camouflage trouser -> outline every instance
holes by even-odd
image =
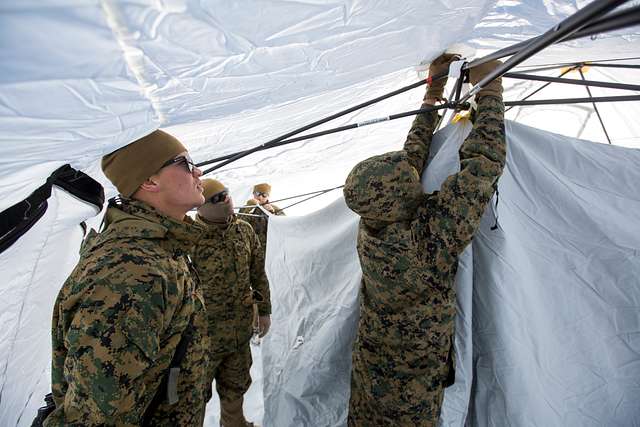
[[[252,363],[251,350],[248,342],[240,350],[233,352],[215,354],[211,354],[209,363],[208,378],[208,384],[211,384],[215,378],[216,384],[216,388],[221,400],[226,400],[230,401],[240,399],[248,390],[251,383],[250,370]],[[207,395],[207,401],[212,397],[211,387],[210,386]]]
[[[382,351],[372,351],[363,347],[360,342],[356,342],[353,354],[353,362],[351,382],[351,395],[349,405],[348,426],[353,427],[394,426],[412,426],[437,427],[444,390],[439,380],[435,380],[427,371],[420,376],[412,373],[408,375],[396,374],[401,371],[402,361]]]

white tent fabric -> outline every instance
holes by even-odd
[[[1,425],[30,425],[46,391],[50,389],[51,317],[53,305],[59,289],[54,283],[62,284],[78,260],[78,244],[83,236],[82,221],[97,214],[95,207],[81,201],[58,187],[54,186],[47,211],[32,229],[0,256],[0,270],[3,274],[3,285],[0,289],[0,322],[7,327],[0,328],[0,392],[2,397],[0,417]]]
[[[445,426],[535,425],[540,426],[635,426],[640,416],[637,398],[640,392],[640,257],[640,227],[639,152],[568,138],[508,122],[508,158],[505,172],[499,183],[499,200],[488,207],[478,233],[461,258],[457,279],[458,305],[456,346],[458,357],[456,383],[446,391],[442,421]],[[274,301],[273,332],[263,345],[265,405],[265,426],[345,426],[349,387],[350,354],[357,323],[358,264],[355,249],[357,218],[340,199],[322,211],[300,218],[273,218],[269,227],[268,264]],[[424,181],[426,190],[431,191],[459,167],[457,151],[469,126],[456,125],[437,133]]]
[[[62,164],[68,163],[102,182],[110,196],[115,193],[98,168],[100,157],[161,126],[181,138],[198,161],[247,149],[334,112],[417,81],[416,64],[433,58],[453,42],[465,42],[480,55],[540,34],[590,2],[581,0],[450,0],[437,2],[372,0],[232,1],[146,0],[24,1],[0,3],[0,211],[25,198]],[[54,297],[76,260],[81,235],[78,223],[94,214],[92,209],[56,189],[48,214],[12,248],[0,255],[0,330],[0,423],[20,427],[28,424],[49,385],[49,320]],[[214,174],[226,183],[240,205],[255,182],[270,181],[276,198],[342,184],[349,169],[360,159],[399,147],[411,120],[407,118],[312,140],[252,155]],[[596,38],[566,43],[544,50],[524,66],[579,60],[602,60],[640,57],[640,35],[636,28]],[[514,108],[507,116],[520,122],[575,137],[605,142],[601,127],[590,105]],[[614,144],[640,148],[640,102],[601,105],[600,110]],[[422,89],[408,92],[349,115],[322,127],[337,126],[416,108],[422,96]],[[593,68],[585,77],[637,84],[635,70]],[[540,84],[505,81],[507,99],[519,99]],[[584,88],[557,89],[553,84],[536,98],[585,96]],[[328,203],[338,192],[292,208],[289,213],[305,213]],[[594,95],[627,93],[593,89]],[[258,420],[262,409],[254,409]]]

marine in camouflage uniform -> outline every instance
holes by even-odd
[[[269,197],[271,190],[271,186],[265,183],[254,185],[253,192],[254,198],[247,200],[246,205],[249,206],[255,205],[257,207],[247,207],[240,209],[240,213],[251,214],[243,217],[252,227],[259,238],[264,252],[266,253],[268,222],[268,215],[256,205],[260,204],[274,215],[281,216],[285,216],[285,212],[277,206],[269,202]]]
[[[348,206],[361,216],[357,244],[363,275],[360,293],[360,321],[354,348],[348,422],[349,426],[437,426],[444,389],[454,382],[454,326],[456,303],[454,283],[459,255],[471,241],[504,167],[506,153],[501,82],[494,81],[476,96],[478,108],[473,129],[460,148],[461,171],[445,179],[439,191],[428,194],[422,192],[419,173],[425,167],[437,118],[436,112],[417,115],[402,150],[374,157],[357,164],[347,178],[344,193]],[[471,82],[475,83],[498,63],[494,61],[471,72]],[[448,66],[451,57],[441,57],[434,67]],[[438,97],[428,93],[425,99]]]
[[[250,225],[233,214],[233,205],[227,190],[219,181],[208,179],[203,181],[206,204],[199,208],[196,221],[207,229],[195,252],[194,260],[201,282],[209,319],[210,359],[207,381],[209,385],[215,378],[217,391],[221,400],[221,425],[232,427],[249,425],[242,412],[243,396],[251,385],[250,368],[252,363],[250,341],[253,334],[253,303],[257,302],[259,316],[264,326],[271,313],[269,286],[264,268],[264,256],[257,236]]]
[[[208,356],[207,321],[203,298],[194,280],[188,256],[203,230],[191,221],[181,221],[167,215],[143,201],[123,198],[120,203],[111,202],[106,213],[104,231],[98,234],[92,231],[82,246],[80,261],[63,286],[55,303],[52,326],[53,355],[52,366],[52,390],[56,408],[45,421],[44,426],[140,426],[144,420],[148,426],[201,426],[204,418],[205,373]],[[166,172],[163,183],[177,176],[192,187],[182,197],[188,204],[190,199],[202,202],[202,189],[198,177],[201,173],[197,168],[185,174],[186,158],[171,159],[185,150],[181,144],[166,134],[157,131],[123,149],[124,153],[114,154],[116,164],[122,166],[121,156],[129,156],[149,163],[138,167],[143,175],[164,167],[164,161],[170,158],[172,170]],[[192,334],[176,381],[178,402],[170,405],[164,395],[155,411],[148,408],[166,374],[179,342],[189,327]],[[130,196],[140,182],[135,178],[118,179],[103,161],[105,173],[125,196]],[[131,167],[124,160],[123,172]]]

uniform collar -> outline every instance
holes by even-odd
[[[122,199],[120,203],[110,205],[106,212],[105,229],[116,233],[120,236],[137,237],[153,239],[166,239],[176,249],[188,250],[194,246],[201,236],[204,230],[186,215],[184,221],[178,221],[163,214],[151,206],[141,201],[130,199]]]
[[[205,227],[210,231],[219,231],[223,232],[229,229],[231,225],[235,224],[237,221],[237,215],[232,215],[226,223],[222,223],[214,222],[208,220],[199,214],[196,214],[196,223]]]

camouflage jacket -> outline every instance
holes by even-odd
[[[243,216],[242,218],[250,224],[258,236],[263,249],[263,253],[266,255],[267,234],[268,228],[268,215],[263,212],[258,206],[253,208],[249,207],[240,209],[240,213],[247,213],[253,216]],[[275,205],[271,204],[274,210],[274,215],[281,216],[285,216],[285,212]],[[255,204],[255,199],[249,199],[246,204],[249,205]]]
[[[405,221],[385,222],[362,218],[360,223],[357,246],[363,274],[361,293],[361,309],[357,348],[373,348],[397,362],[385,375],[424,375],[427,371],[432,379],[445,385],[450,384],[453,376],[452,348],[456,307],[454,283],[459,255],[471,241],[479,226],[482,215],[494,192],[496,183],[503,170],[506,154],[504,123],[504,108],[501,98],[485,96],[478,99],[478,111],[473,129],[459,150],[461,170],[444,181],[439,191],[421,195],[420,203]],[[403,147],[409,162],[420,173],[425,169],[437,115],[432,112],[417,116]],[[369,197],[398,197],[396,192],[383,190]]]
[[[259,315],[267,315],[271,313],[269,284],[265,273],[263,252],[259,240],[250,225],[234,216],[232,221],[226,224],[213,224],[198,215],[197,222],[208,229],[200,241],[194,255],[194,263],[200,277],[209,319],[209,332],[213,353],[221,353],[235,351],[248,343],[252,335],[253,303],[257,301]]]
[[[61,289],[55,303],[52,328],[53,353],[52,368],[52,390],[57,409],[46,419],[45,426],[95,426],[99,425],[138,426],[162,379],[166,372],[185,329],[192,317],[193,337],[181,365],[178,383],[179,402],[170,406],[165,399],[153,415],[152,426],[199,426],[203,424],[205,381],[208,357],[207,353],[206,316],[201,295],[192,276],[187,255],[202,231],[198,226],[170,219],[142,202],[127,199],[120,205],[108,208],[106,215],[106,229],[83,243],[80,261]]]

